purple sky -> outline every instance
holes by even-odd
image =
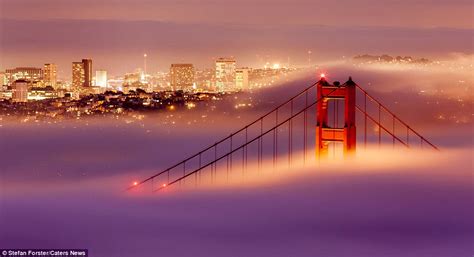
[[[112,74],[121,74],[143,65],[142,55],[145,51],[149,57],[149,71],[167,70],[171,62],[191,62],[200,67],[211,67],[213,58],[219,56],[232,55],[237,57],[238,64],[244,66],[260,66],[265,61],[285,63],[290,56],[292,64],[303,64],[307,62],[307,51],[312,49],[314,62],[362,53],[406,55],[434,57],[445,56],[453,52],[472,53],[471,1],[460,0],[412,1],[378,1],[374,0],[352,1],[311,1],[307,0],[287,1],[207,1],[94,0],[77,1],[49,0],[40,1],[30,0],[1,0],[0,48],[1,52],[0,69],[17,66],[38,65],[48,62],[58,63],[61,77],[70,77],[71,62],[86,57],[94,58],[94,68],[106,69]]]

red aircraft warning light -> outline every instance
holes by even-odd
[[[341,142],[343,145],[344,155],[348,155],[354,153],[356,148],[356,132],[355,119],[356,83],[354,83],[350,77],[348,81],[341,85],[338,81],[331,84],[326,81],[325,74],[321,74],[321,78],[317,84],[317,99],[321,99],[317,104],[316,146],[316,153],[317,157],[326,157],[328,154],[328,147],[330,143]],[[344,122],[343,127],[331,127],[328,123],[328,107],[329,101],[339,101],[344,100]]]

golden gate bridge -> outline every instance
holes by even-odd
[[[263,158],[270,159],[270,165],[275,168],[284,163],[290,168],[294,162],[300,162],[304,164],[310,159],[322,159],[337,151],[346,157],[352,156],[360,145],[365,148],[370,144],[383,145],[390,145],[394,147],[429,149],[439,150],[436,146],[406,123],[388,108],[353,81],[351,77],[343,84],[336,81],[331,84],[322,73],[319,81],[311,85],[252,122],[213,144],[175,164],[141,181],[134,182],[127,190],[131,190],[142,187],[146,184],[150,184],[153,192],[162,190],[168,187],[193,178],[196,184],[201,180],[201,174],[208,173],[212,182],[216,178],[218,172],[226,172],[227,179],[233,169],[247,170],[250,162],[257,164],[258,170],[268,163]],[[311,129],[315,129],[315,133],[307,133]]]

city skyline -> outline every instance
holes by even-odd
[[[273,79],[264,83],[266,77],[268,79],[277,74],[282,70],[289,72],[301,69],[309,69],[325,71],[325,66],[331,63],[321,64],[311,62],[311,51],[308,51],[308,64],[299,68],[292,68],[289,58],[287,63],[265,63],[264,68],[252,67],[245,67],[241,65],[237,65],[236,58],[232,56],[215,58],[214,67],[209,67],[203,70],[195,69],[194,64],[188,63],[173,63],[167,72],[145,73],[147,53],[143,55],[144,59],[143,68],[138,68],[134,71],[116,76],[109,76],[109,71],[99,68],[93,69],[92,59],[83,59],[79,62],[73,60],[72,65],[71,80],[57,77],[58,67],[55,63],[44,63],[43,68],[31,67],[19,67],[8,69],[4,72],[0,71],[0,78],[5,86],[11,85],[16,79],[27,79],[30,88],[34,88],[29,97],[32,101],[44,99],[44,94],[54,98],[69,93],[77,97],[91,93],[99,93],[105,90],[116,90],[126,92],[140,88],[149,92],[167,90],[175,90],[196,91],[209,90],[218,92],[246,90],[274,83]],[[410,65],[414,67],[425,67],[449,65],[451,69],[464,69],[468,56],[457,55],[449,61],[431,60],[424,57],[414,56],[391,56],[386,54],[380,55],[360,54],[350,58],[343,58],[342,62],[338,61],[332,63],[352,65],[361,65],[374,63]],[[7,99],[12,96],[7,86],[0,91],[3,95],[2,98]],[[52,85],[52,89],[46,88]]]
[[[41,63],[36,65],[22,65],[18,66],[10,65],[6,65],[7,68],[2,71],[13,70],[18,68],[22,68],[43,69],[41,67],[47,65],[54,65],[55,73],[55,78],[63,80],[68,80],[72,81],[73,77],[70,71],[69,67],[63,67],[54,62],[46,63],[40,60],[40,61],[34,63]],[[271,61],[268,57],[267,62],[262,61],[261,65],[253,66],[239,63],[240,67],[267,68],[274,68],[275,66],[288,68],[291,67],[295,68],[299,68],[307,66],[307,61],[297,64],[291,63],[291,64],[286,61],[281,62],[277,61]],[[220,58],[236,58],[232,56],[233,57],[215,57],[208,62],[204,64],[200,67],[196,67],[197,69],[202,70],[215,70],[215,65],[216,61]],[[143,59],[141,64],[139,63],[133,68],[122,73],[115,73],[111,75],[114,77],[118,77],[123,76],[128,73],[132,73],[138,70],[144,70]],[[169,72],[169,65],[173,64],[175,63],[166,63],[167,68],[161,69],[151,67],[147,70],[147,74],[165,73]],[[110,70],[114,68],[107,69],[106,67],[101,66],[96,69],[95,67],[93,70],[104,70],[108,72],[108,75],[110,75]],[[72,60],[72,63],[82,64],[82,61],[78,62]],[[93,60],[92,58],[85,58],[82,60]],[[56,75],[61,72],[62,76]],[[184,62],[174,62],[177,63],[186,63]],[[94,63],[97,61],[94,58]],[[30,61],[25,63],[31,63]],[[191,64],[196,65],[193,63],[189,63]],[[289,66],[286,64],[290,64]]]
[[[221,57],[215,60],[215,69],[196,70],[193,64],[187,63],[172,63],[168,72],[152,74],[146,72],[146,62],[147,54],[144,54],[144,69],[140,68],[131,73],[126,73],[119,77],[109,79],[107,70],[93,68],[93,59],[85,59],[72,62],[71,71],[72,77],[70,81],[58,80],[57,73],[58,66],[53,63],[44,64],[43,68],[27,67],[18,67],[0,72],[2,83],[0,87],[0,98],[4,103],[7,112],[29,114],[34,108],[34,113],[39,114],[44,113],[38,107],[52,105],[48,109],[53,113],[72,110],[76,108],[61,108],[66,103],[70,105],[83,104],[83,100],[94,102],[90,109],[97,113],[103,113],[123,109],[118,105],[113,105],[112,111],[106,106],[102,106],[102,98],[111,91],[120,95],[130,95],[133,103],[128,103],[129,97],[121,97],[121,101],[127,106],[139,104],[131,109],[140,109],[144,107],[152,107],[158,110],[164,108],[160,101],[152,98],[162,98],[160,92],[179,91],[189,93],[236,93],[273,85],[277,81],[291,73],[300,70],[295,68],[282,67],[278,64],[266,65],[263,69],[237,68],[235,57]],[[27,105],[19,108],[14,104],[19,102]],[[140,92],[139,97],[135,97],[136,92]],[[39,103],[33,103],[36,101],[44,101]],[[91,100],[90,95],[95,95]],[[92,113],[88,109],[87,114]]]

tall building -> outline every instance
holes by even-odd
[[[77,88],[78,87],[92,87],[92,76],[93,78],[92,69],[92,60],[90,59],[82,59],[82,61],[80,62],[73,62],[72,69],[73,87]]]
[[[95,86],[97,86],[103,88],[107,88],[107,71],[103,70],[98,70],[96,71],[95,82]]]
[[[21,80],[19,79],[25,80],[29,83],[30,83],[43,80],[43,69],[39,68],[31,67],[16,67],[18,68],[11,69],[7,69],[5,72],[8,84],[11,84],[17,80]]]
[[[92,69],[92,60],[90,59],[82,59],[82,61],[84,69],[84,87],[91,87],[92,85],[92,76],[93,78]]]
[[[12,83],[12,101],[14,102],[18,102],[22,103],[27,102],[28,98],[28,81],[24,79],[20,79],[15,81]]]
[[[4,72],[0,72],[0,87],[8,84],[7,78],[5,73]]]
[[[72,65],[72,87],[76,89],[84,86],[85,77],[84,73],[84,66],[82,62],[73,62]]]
[[[195,72],[193,64],[171,64],[170,71],[170,79],[171,85],[174,90],[185,90],[190,89],[193,85]]]
[[[235,86],[235,78],[236,62],[234,58],[218,58],[215,63],[216,65],[215,71],[216,71],[215,77],[216,79],[216,85],[217,89],[221,91],[230,90],[234,88]]]
[[[44,81],[46,86],[50,86],[54,88],[56,88],[57,78],[57,65],[55,64],[50,63],[44,65],[44,72],[43,81]]]
[[[249,69],[247,68],[238,68],[240,69],[236,69],[236,75],[235,79],[236,83],[236,89],[238,90],[242,90],[244,91],[249,89]]]

